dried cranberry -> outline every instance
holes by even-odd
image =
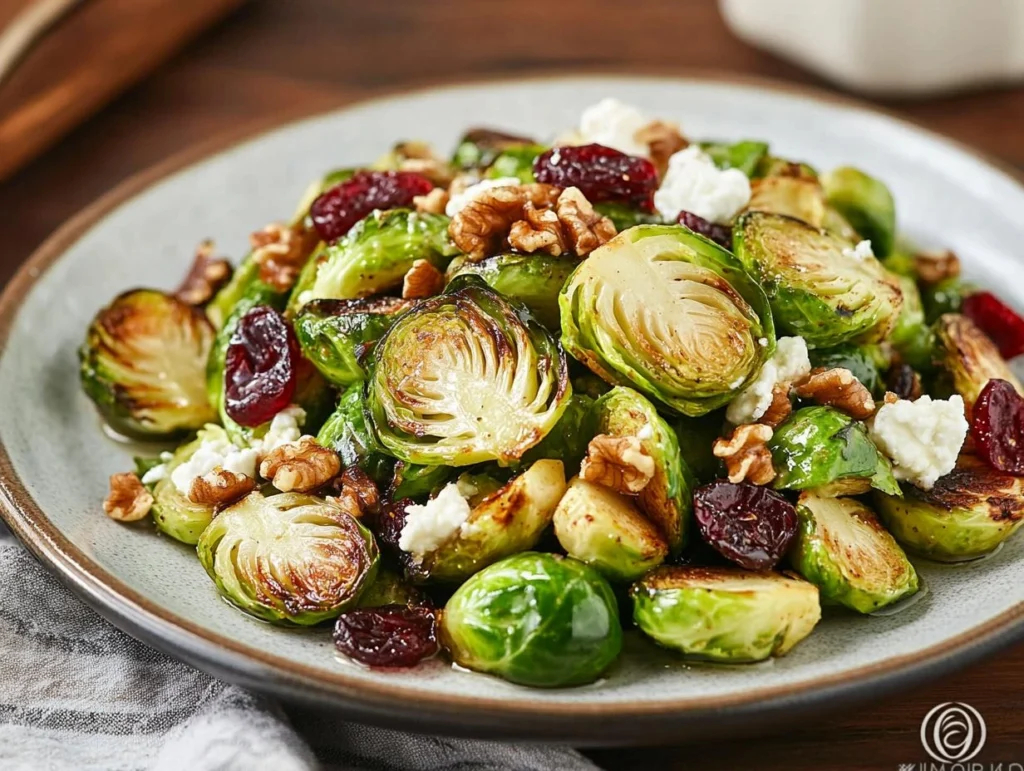
[[[722,479],[697,489],[694,498],[694,513],[699,531],[706,542],[726,558],[749,570],[763,570],[773,568],[785,554],[796,533],[797,518],[794,506],[781,495],[773,490],[747,483],[732,483]]]
[[[1024,476],[1024,399],[1008,381],[993,378],[984,387],[974,405],[972,412],[971,436],[974,440],[977,455],[995,469],[1017,476]]]
[[[659,183],[656,168],[649,160],[634,156],[597,144],[580,146],[555,147],[539,156],[534,163],[534,173],[538,182],[565,188],[573,186],[579,188],[591,203],[611,201],[625,203],[648,212],[654,211],[653,195]]]
[[[901,399],[915,400],[922,395],[922,386],[920,376],[911,366],[905,363],[900,363],[893,366],[888,372],[886,380],[887,389],[895,394]]]
[[[347,656],[369,666],[382,667],[411,667],[436,654],[438,650],[436,635],[436,616],[432,609],[422,606],[387,605],[382,607],[355,609],[342,614],[337,621],[334,633],[334,639],[337,649]]]
[[[1008,360],[1024,353],[1024,319],[990,292],[984,291],[969,295],[963,301],[962,312],[969,318],[987,335],[994,341],[1003,357]]]
[[[267,306],[256,306],[240,319],[227,348],[225,363],[225,410],[231,419],[243,426],[254,427],[271,420],[275,415],[290,404],[296,389],[299,362],[301,358],[297,341],[292,330],[279,312]]]
[[[732,250],[732,230],[731,226],[714,223],[690,212],[683,211],[679,214],[678,222],[694,232],[711,240],[727,249]]]
[[[383,545],[392,549],[397,553],[401,553],[399,542],[400,536],[406,521],[406,507],[416,504],[412,499],[406,498],[394,502],[382,511],[380,515],[372,520],[372,528],[379,542]]]
[[[432,190],[433,184],[421,174],[399,171],[360,171],[347,180],[329,189],[318,197],[311,206],[310,215],[317,232],[324,241],[332,242],[343,236],[359,221],[376,209],[384,210],[411,205],[414,197],[427,194]]]

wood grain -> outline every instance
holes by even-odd
[[[730,37],[710,0],[517,0],[389,0],[373,3],[345,0],[255,0],[54,147],[46,155],[0,185],[0,221],[5,247],[0,254],[0,278],[7,279],[19,264],[60,222],[122,179],[198,141],[286,111],[333,106],[378,92],[424,81],[459,80],[471,76],[548,73],[552,71],[601,72],[651,70],[681,74],[710,70],[768,76],[821,85],[818,79]],[[980,710],[989,724],[988,746],[976,761],[1024,762],[1024,646],[1019,646],[941,682],[811,724],[801,723],[772,738],[650,750],[606,750],[590,754],[608,769],[755,769],[759,771],[897,769],[899,764],[926,761],[917,735],[922,717],[934,704],[951,700],[968,702]],[[887,105],[939,132],[946,133],[1017,165],[1024,165],[1024,92],[1015,88],[924,102]],[[143,23],[145,14],[132,14],[135,26]],[[128,6],[150,0],[122,0]]]

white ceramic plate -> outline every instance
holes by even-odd
[[[223,677],[266,690],[334,705],[349,716],[424,730],[603,742],[650,741],[747,728],[879,693],[967,662],[1019,636],[1024,626],[1024,538],[1016,537],[990,559],[955,568],[918,562],[929,593],[905,612],[881,618],[829,613],[816,632],[786,657],[763,665],[736,667],[688,666],[638,639],[630,640],[620,664],[600,683],[577,689],[542,691],[448,668],[438,662],[409,673],[378,673],[347,664],[334,657],[328,630],[286,631],[254,620],[221,601],[191,550],[143,528],[121,526],[105,517],[100,508],[108,475],[131,467],[131,450],[107,440],[77,382],[76,351],[91,315],[117,293],[133,286],[174,287],[200,238],[213,237],[228,254],[243,255],[250,231],[287,216],[307,183],[329,168],[371,161],[399,138],[421,138],[448,149],[466,127],[483,124],[546,138],[574,124],[582,108],[610,94],[638,105],[651,115],[679,121],[688,136],[726,139],[765,138],[776,153],[824,167],[850,163],[882,177],[896,194],[901,230],[925,245],[948,245],[964,258],[968,273],[1024,308],[1024,282],[1006,281],[1022,271],[1019,252],[1024,239],[1024,190],[1015,179],[948,140],[855,105],[761,83],[599,77],[552,79],[446,88],[383,99],[287,125],[168,174],[159,170],[123,187],[69,224],[35,255],[4,295],[0,323],[5,343],[1,358],[0,464],[6,519],[23,541],[70,586],[113,622],[156,647]]]

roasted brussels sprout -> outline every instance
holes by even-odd
[[[777,177],[781,176],[816,180],[819,176],[818,172],[807,163],[795,161],[768,154],[760,159],[756,165],[753,175],[754,178]]]
[[[344,467],[357,466],[379,485],[384,485],[391,479],[394,459],[386,454],[366,425],[364,410],[365,401],[362,384],[353,384],[342,395],[334,412],[321,427],[316,437],[318,443],[337,452]]]
[[[885,359],[877,345],[867,345],[843,344],[830,348],[814,349],[809,352],[811,364],[816,368],[820,367],[825,369],[842,368],[848,369],[875,397],[880,397],[886,389],[880,371],[880,365]]]
[[[423,602],[424,596],[421,591],[407,582],[400,575],[385,568],[379,568],[375,578],[360,595],[358,601],[358,607],[363,608],[380,607],[390,605],[415,605]]]
[[[537,146],[531,138],[483,128],[469,130],[460,140],[453,155],[452,164],[457,168],[465,170],[481,170],[490,167],[498,155],[506,150],[527,146]]]
[[[650,225],[631,228],[593,252],[568,279],[560,298],[563,346],[576,358],[608,382],[631,386],[657,401],[689,416],[701,415],[725,404],[737,390],[751,380],[774,351],[775,336],[772,318],[763,290],[749,278],[731,253],[683,227]]]
[[[598,678],[621,653],[622,635],[615,598],[611,588],[597,571],[576,560],[549,554],[525,553],[512,556],[479,572],[462,585],[449,600],[442,615],[440,638],[456,663],[469,669],[493,674],[519,684],[541,687],[561,687],[585,684]]]
[[[815,490],[821,495],[841,496],[861,494],[873,487],[898,496],[899,490],[890,461],[881,454],[869,437],[864,424],[833,408],[824,406],[812,406],[798,409],[777,428],[768,443],[777,475],[773,484],[776,489]]]
[[[837,603],[862,613],[869,613],[915,593],[918,589],[918,578],[915,570],[900,547],[867,506],[853,498],[828,498],[804,491],[799,498],[797,509],[800,526],[789,557],[794,569],[819,589],[823,603]]]
[[[535,159],[549,149],[547,146],[534,144],[525,144],[507,148],[498,154],[488,168],[486,176],[494,179],[515,177],[528,184],[535,181],[533,167]]]
[[[592,566],[612,581],[633,581],[663,562],[668,553],[668,544],[658,528],[639,511],[632,499],[601,486],[576,477],[570,484],[555,511],[553,520],[556,537],[569,556]]]
[[[731,144],[718,142],[702,142],[701,147],[712,159],[720,169],[736,168],[744,172],[748,177],[752,177],[757,169],[758,165],[768,153],[768,145],[762,142],[749,140],[745,140]]]
[[[424,499],[436,494],[455,476],[456,471],[449,466],[429,466],[410,464],[403,461],[396,461],[394,465],[391,480],[387,487],[389,496],[393,500],[411,499],[416,500]]]
[[[368,351],[387,329],[398,315],[412,307],[413,301],[390,297],[349,300],[318,300],[305,304],[294,320],[294,330],[304,355],[330,383],[343,387],[364,379],[365,375],[361,362]]]
[[[213,519],[215,507],[195,503],[179,491],[170,476],[181,465],[189,461],[204,442],[220,439],[228,441],[227,435],[221,427],[210,424],[200,430],[196,439],[179,447],[165,466],[163,476],[153,487],[153,505],[150,513],[157,529],[176,540],[189,545],[195,545],[203,532]]]
[[[616,437],[632,436],[639,437],[642,450],[654,460],[655,474],[639,494],[636,501],[640,509],[662,533],[672,553],[678,553],[688,542],[693,495],[696,479],[681,454],[677,435],[647,399],[630,388],[617,387],[595,402],[593,409],[595,417],[591,423],[595,434],[605,434]]]
[[[895,202],[887,186],[879,180],[855,168],[842,166],[823,176],[822,182],[829,205],[839,211],[862,237],[870,241],[876,257],[886,257],[895,247],[896,227]]]
[[[725,433],[724,427],[726,419],[720,410],[697,418],[680,417],[673,422],[684,464],[692,471],[696,480],[701,483],[710,482],[719,476],[721,461],[713,455],[713,442]]]
[[[617,232],[621,232],[637,225],[648,224],[664,224],[664,220],[659,214],[641,210],[620,202],[599,202],[594,205],[595,211],[611,220]]]
[[[925,313],[925,323],[934,324],[941,315],[948,313],[960,313],[963,306],[964,299],[977,291],[977,287],[972,284],[965,282],[960,277],[951,277],[932,285],[921,287],[921,298]]]
[[[134,290],[122,294],[94,317],[79,353],[81,383],[84,391],[95,404],[103,418],[115,431],[132,438],[148,440],[174,439],[217,419],[204,390],[204,368],[214,340],[214,331],[203,312],[157,290]]]
[[[941,316],[934,327],[938,344],[935,352],[938,365],[943,374],[944,385],[963,397],[965,405],[970,409],[990,379],[999,379],[1007,381],[1020,393],[1024,393],[1024,387],[1013,373],[992,340],[966,316],[951,313]]]
[[[464,466],[490,460],[508,464],[520,458],[555,426],[568,404],[571,393],[565,357],[548,332],[525,309],[504,299],[475,276],[462,276],[452,281],[446,293],[421,302],[411,311],[399,318],[375,347],[367,389],[369,411],[377,437],[391,454],[413,464]]]
[[[821,614],[818,590],[812,583],[771,572],[751,572],[737,568],[661,567],[631,587],[634,621],[643,632],[662,645],[694,658],[723,662],[753,662],[785,654],[812,631]]]
[[[886,338],[898,318],[902,296],[895,281],[872,256],[860,257],[850,254],[851,245],[829,234],[790,217],[759,212],[743,214],[734,229],[734,243],[736,254],[751,273],[761,280],[768,294],[776,324],[787,332],[804,337],[810,347],[830,347],[846,341],[875,342]]]
[[[471,497],[472,507],[462,525],[438,548],[425,554],[413,554],[407,565],[407,573],[414,581],[455,582],[463,580],[486,566],[513,554],[533,548],[552,520],[554,511],[566,488],[563,464],[555,460],[543,460],[536,463],[503,487],[477,502]]]
[[[521,462],[527,464],[543,459],[561,460],[572,473],[576,472],[587,451],[588,444],[594,435],[592,407],[595,400],[585,394],[573,393],[565,410],[553,429],[536,445],[525,453]]]
[[[820,182],[815,178],[784,176],[770,176],[753,180],[751,184],[751,197],[745,211],[756,211],[784,215],[798,219],[815,227],[820,227],[824,224],[826,211],[824,194]]]
[[[356,604],[362,591],[374,581],[380,557],[373,537],[359,522],[337,506],[310,495],[287,493],[267,497],[255,492],[220,513],[202,534],[197,549],[200,560],[224,598],[248,613],[272,622],[308,626],[333,618]]]
[[[497,292],[509,299],[527,306],[547,328],[558,331],[560,322],[558,296],[566,280],[578,264],[577,259],[544,255],[508,254],[493,256],[477,263],[463,258],[456,258],[449,266],[447,275],[450,280],[459,275],[469,274],[478,275]]]
[[[903,299],[899,315],[888,341],[899,354],[902,361],[918,371],[925,371],[931,368],[935,338],[934,332],[926,323],[920,292],[913,278],[897,274],[895,277],[898,282]]]
[[[907,484],[902,485],[903,498],[875,493],[876,510],[884,523],[899,542],[913,551],[940,561],[957,561],[975,558],[991,552],[1024,523],[1024,479],[995,470],[972,456],[962,455],[956,469],[939,479],[929,491]]]

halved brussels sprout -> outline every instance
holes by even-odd
[[[880,372],[880,364],[884,363],[884,358],[878,346],[867,345],[843,344],[838,346],[811,350],[809,353],[812,366],[816,368],[821,367],[826,369],[841,368],[847,369],[876,397],[881,397],[885,390],[885,385]]]
[[[81,385],[84,391],[95,404],[105,421],[117,432],[136,439],[166,440],[184,435],[216,419],[204,389],[204,368],[214,340],[214,331],[203,312],[157,290],[134,290],[122,294],[94,317],[79,352]]]
[[[610,383],[631,386],[661,403],[687,415],[701,415],[723,405],[756,374],[775,349],[775,332],[766,296],[728,251],[680,226],[649,226],[632,227],[592,253],[574,272],[563,289],[560,299],[563,346],[579,361]]]
[[[287,493],[266,497],[255,491],[220,513],[203,533],[197,547],[198,557],[223,597],[243,611],[272,622],[308,626],[333,618],[356,604],[363,590],[374,581],[380,557],[372,535],[355,519],[338,506],[310,495]]]
[[[917,574],[901,548],[868,507],[855,499],[822,497],[806,492],[799,497],[797,512],[800,525],[789,557],[795,570],[819,589],[823,603],[837,603],[862,613],[869,613],[917,592],[919,584]]]
[[[753,662],[785,654],[812,631],[821,614],[818,589],[811,583],[771,572],[752,572],[735,568],[681,567],[661,567],[631,587],[634,621],[643,632],[662,645],[694,658],[723,662]]]
[[[863,238],[871,241],[875,256],[884,257],[894,250],[896,238],[896,225],[895,202],[887,186],[879,180],[855,168],[842,166],[826,174],[822,180],[828,203],[842,214]]]
[[[385,485],[391,478],[395,460],[386,454],[366,425],[364,409],[365,402],[362,384],[353,384],[342,395],[334,412],[321,427],[316,437],[318,443],[338,453],[344,467],[357,466],[379,485]]]
[[[956,561],[976,558],[992,551],[1024,523],[1024,479],[995,470],[972,456],[962,455],[955,470],[937,480],[932,490],[924,490],[908,484],[902,485],[903,498],[875,493],[876,510],[890,531],[900,543],[917,553],[941,561]]]
[[[455,167],[465,170],[480,170],[488,168],[500,153],[507,150],[525,146],[535,146],[535,142],[530,138],[484,128],[478,128],[467,131],[460,140],[453,155],[452,163]]]
[[[655,474],[638,496],[637,503],[640,509],[661,532],[673,554],[677,553],[687,544],[692,510],[693,489],[696,485],[694,474],[683,459],[677,435],[647,399],[630,388],[617,387],[595,402],[593,409],[595,418],[591,422],[595,434],[605,434],[617,437],[634,436],[640,438],[641,448],[655,461]]]
[[[744,211],[757,211],[784,215],[798,219],[815,227],[821,227],[824,223],[826,211],[824,194],[820,182],[815,178],[784,176],[770,176],[753,180],[751,184],[751,198]]]
[[[535,144],[526,144],[507,148],[499,153],[494,159],[487,170],[486,177],[494,179],[517,177],[525,184],[535,182],[533,167],[536,158],[548,150],[548,146]]]
[[[859,242],[861,237],[845,217],[832,207],[826,204],[824,214],[824,218],[821,227],[832,234],[847,241],[854,242]]]
[[[512,556],[479,572],[463,584],[448,601],[442,614],[439,638],[456,663],[471,670],[493,674],[515,683],[537,687],[564,687],[594,682],[615,660],[621,651],[622,633],[613,590],[597,571],[578,561],[551,554],[525,553]]]
[[[842,253],[853,245],[801,221],[781,215],[752,211],[741,216],[733,230],[735,252],[747,269],[760,279],[770,299],[775,320],[781,329],[804,337],[810,347],[830,347],[846,341],[875,342],[886,338],[899,316],[901,295],[897,284],[874,257],[859,258]]]
[[[330,383],[340,386],[346,386],[366,378],[361,361],[372,346],[384,333],[398,315],[412,307],[413,301],[390,297],[351,300],[318,300],[305,304],[294,320],[294,330],[304,355]]]
[[[899,285],[903,300],[899,315],[889,338],[893,348],[899,353],[902,361],[918,371],[924,371],[931,368],[935,338],[934,332],[926,323],[920,292],[914,279],[898,273],[895,277]]]
[[[458,250],[448,236],[449,218],[442,215],[412,212],[406,209],[395,209],[386,212],[376,211],[359,222],[341,239],[327,246],[311,287],[297,302],[302,305],[317,299],[354,299],[382,293],[400,286],[405,275],[416,260],[425,259],[442,271]]]
[[[379,440],[392,455],[414,464],[464,466],[493,459],[505,464],[518,460],[553,428],[565,410],[571,393],[565,357],[558,345],[526,309],[510,303],[487,286],[479,277],[466,275],[452,281],[446,293],[423,301],[397,320],[375,347],[367,389],[369,413]]]
[[[1020,393],[1024,393],[1024,388],[990,338],[967,317],[953,313],[941,316],[935,326],[937,344],[936,353],[937,363],[952,390],[961,395],[968,410],[972,407],[986,384],[993,378],[1008,381]]]
[[[638,510],[632,499],[599,485],[577,478],[569,484],[568,489],[556,508],[553,519],[555,535],[569,556],[592,566],[612,581],[634,581],[663,562],[668,553],[668,545],[658,528]]]
[[[153,487],[154,500],[151,513],[156,528],[174,539],[186,544],[195,545],[203,532],[213,519],[216,507],[193,503],[186,495],[181,493],[171,479],[171,475],[177,467],[190,460],[204,442],[220,439],[229,441],[226,432],[221,427],[211,424],[199,431],[196,439],[179,447],[167,463],[164,476]]]
[[[821,495],[837,496],[862,494],[872,487],[897,496],[900,488],[894,476],[891,463],[877,448],[869,437],[864,424],[837,410],[826,406],[812,406],[798,409],[777,428],[768,443],[777,475],[773,484],[776,489],[815,490]]]
[[[701,142],[701,147],[712,159],[718,168],[723,169],[735,168],[741,170],[750,178],[754,175],[759,163],[764,159],[768,152],[768,144],[759,141],[746,140],[730,144],[718,142]]]
[[[478,501],[471,498],[472,509],[467,520],[447,541],[434,551],[411,559],[407,565],[407,573],[414,581],[459,582],[485,567],[512,554],[533,548],[551,522],[556,507],[566,489],[563,464],[556,460],[541,460],[495,492]]]

